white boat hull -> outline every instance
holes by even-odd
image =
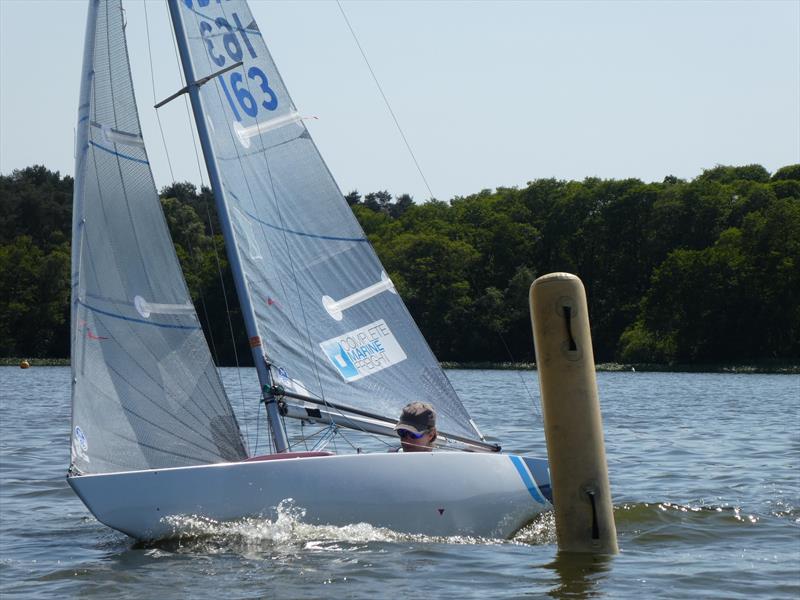
[[[181,534],[170,517],[199,516],[218,521],[229,521],[249,517],[274,517],[276,506],[290,497],[296,506],[305,509],[305,522],[338,526],[363,522],[401,532],[441,536],[464,535],[507,539],[539,513],[552,508],[540,489],[550,490],[546,461],[509,455],[455,452],[386,453],[288,458],[119,473],[72,476],[67,481],[98,520],[137,539],[152,540]]]

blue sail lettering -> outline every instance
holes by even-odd
[[[233,12],[231,16],[235,23],[237,31],[239,31],[251,58],[256,58],[257,56],[255,51],[250,41],[246,30],[243,26],[237,13]]]
[[[362,361],[376,354],[381,354],[385,352],[385,350],[379,340],[374,340],[367,344],[356,347],[349,351],[348,354],[349,358],[354,362]]]

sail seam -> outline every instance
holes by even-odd
[[[109,367],[109,369],[119,377],[127,386],[168,416],[176,423],[180,424],[187,429],[198,434],[200,438],[215,445],[215,440],[206,436],[192,425],[164,407],[155,399],[150,396],[141,389],[131,383],[119,370]],[[124,411],[157,428],[183,440],[189,444],[214,456],[220,456],[221,454],[185,438],[177,433],[173,430],[169,430],[145,418],[123,403],[120,403],[120,408]],[[85,383],[95,389],[97,394],[109,399],[111,397],[88,378]],[[204,426],[203,422],[196,414],[189,412],[188,415],[195,419],[200,426]],[[202,415],[210,419],[210,416],[195,403],[194,404]],[[170,453],[170,451],[163,448],[158,450],[165,453]],[[154,384],[155,382],[151,377],[150,379]]]
[[[107,368],[113,372],[133,390],[149,401],[158,408],[170,414],[155,399],[150,397],[147,393],[135,385],[112,365],[108,364]],[[183,396],[190,401],[202,416],[210,420],[215,413],[210,414],[197,401],[191,390],[184,388],[182,384],[186,379],[175,379]],[[219,393],[209,397],[206,387],[197,390],[208,403],[208,408],[213,409],[215,399],[224,416],[232,416],[230,406],[223,404]],[[156,386],[160,383],[153,378],[144,366],[138,361],[138,357],[133,355],[125,349],[124,345],[120,346],[131,359],[131,363],[137,366],[145,377]],[[209,375],[208,369],[203,369],[203,375],[207,383],[213,388],[215,383]],[[195,412],[188,412],[189,416],[196,420],[199,426],[204,427],[205,423]],[[186,422],[176,417],[174,418],[188,428],[194,428]],[[132,330],[134,336],[137,334]],[[97,322],[102,323],[102,319]]]
[[[243,208],[243,203],[232,191],[226,190],[229,195],[238,202],[245,214],[252,219],[262,225],[280,232],[288,233],[299,236],[332,241],[340,241],[362,243],[368,242],[368,239],[364,237],[357,238],[338,236],[334,236],[319,234],[315,234],[291,229],[267,222],[261,219],[256,215]]]
[[[118,157],[126,159],[143,164],[149,165],[149,160],[141,159],[124,154],[111,149],[101,145],[91,140],[87,143],[90,145],[105,151],[110,154],[114,155]]]
[[[204,399],[209,402],[209,406],[213,406],[215,400],[225,415],[230,415],[230,406],[223,403],[218,393],[221,383],[218,379],[212,380],[207,369],[204,369],[204,376],[207,383],[218,392],[209,397],[207,389],[203,388],[200,390]],[[126,321],[131,321],[160,326],[168,329],[170,324],[161,324],[153,322],[141,321],[113,313],[107,312],[87,304],[78,299],[76,302],[98,313],[106,315]],[[181,386],[181,388],[186,397],[190,399],[194,405],[204,417],[210,418],[210,416],[197,402],[192,396],[190,392]],[[155,381],[138,361],[137,357],[128,352],[123,344],[119,346],[126,352],[131,359],[132,363],[137,365],[148,378],[155,383]],[[131,335],[141,342],[142,340],[138,330],[134,328],[130,328]],[[143,393],[130,383],[123,376],[123,380],[134,389]],[[121,374],[112,367],[108,367],[121,376]],[[195,416],[195,417],[202,426],[202,421]],[[95,264],[91,261],[92,266]],[[97,321],[102,323],[102,320]]]
[[[117,319],[165,328],[192,330],[202,329],[199,325],[192,326],[184,325],[161,323],[130,317],[115,313],[103,310],[79,300],[77,302],[81,305],[94,312]]]
[[[322,383],[319,373],[319,367],[317,357],[312,351],[310,330],[306,313],[299,287],[299,283],[296,274],[292,253],[288,252],[291,277],[298,299],[297,303],[305,328],[305,333],[308,344],[305,349],[306,355],[310,359],[321,393],[323,390]],[[301,232],[294,232],[284,227],[284,219],[272,174],[269,157],[266,152],[266,144],[262,134],[257,137],[262,149],[260,153],[266,168],[266,181],[272,190],[272,202],[282,226],[281,230],[285,249],[289,250],[288,245],[287,234],[292,233],[299,236]],[[236,135],[229,125],[227,130],[239,160],[239,166],[242,171],[243,179],[252,207],[257,210],[256,198],[241,161],[241,155],[236,140]],[[281,427],[281,423],[272,423],[273,433],[277,444],[277,434],[274,429]],[[287,286],[280,274],[278,280],[282,289],[286,290]],[[219,86],[215,86],[218,102],[222,104]],[[292,321],[296,320],[294,306],[290,306]],[[260,331],[261,327],[254,315],[254,322],[256,331]],[[246,88],[250,94],[250,81],[248,77],[245,81]],[[225,6],[219,6],[222,14],[228,17]],[[249,294],[250,286],[245,275],[244,282]],[[246,211],[242,202],[236,199],[240,209]],[[267,249],[271,256],[273,252],[271,245],[267,242]],[[220,183],[224,192],[228,191],[222,179]],[[289,105],[290,110],[296,110],[290,98]],[[256,219],[263,226],[276,227]],[[265,47],[268,57],[270,52]],[[280,75],[276,68],[279,80]],[[271,379],[271,368],[269,374]],[[208,61],[208,54],[205,59]],[[266,354],[266,348],[263,352]]]

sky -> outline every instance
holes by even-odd
[[[336,2],[279,2],[252,0],[249,4],[300,114],[317,117],[306,124],[343,193],[387,190],[394,195],[409,193],[419,202],[432,196],[444,200],[498,187],[522,186],[534,179],[634,178],[658,182],[668,175],[689,179],[716,165],[762,164],[769,172],[800,161],[800,1],[624,2],[364,2],[345,0],[341,3],[425,176],[420,175],[361,55]],[[74,172],[74,138],[86,12],[83,0],[0,0],[0,174],[38,163],[71,176]],[[200,168],[192,141],[193,129],[182,100],[160,108],[166,151],[152,105],[182,87],[164,1],[132,0],[125,2],[130,57],[145,141],[158,188],[175,181],[209,182]]]

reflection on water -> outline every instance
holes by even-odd
[[[555,558],[551,563],[544,565],[545,568],[552,569],[558,576],[557,585],[549,591],[548,595],[554,598],[587,598],[600,594],[601,584],[608,575],[614,556],[608,555],[596,555],[580,553],[558,552]]]

